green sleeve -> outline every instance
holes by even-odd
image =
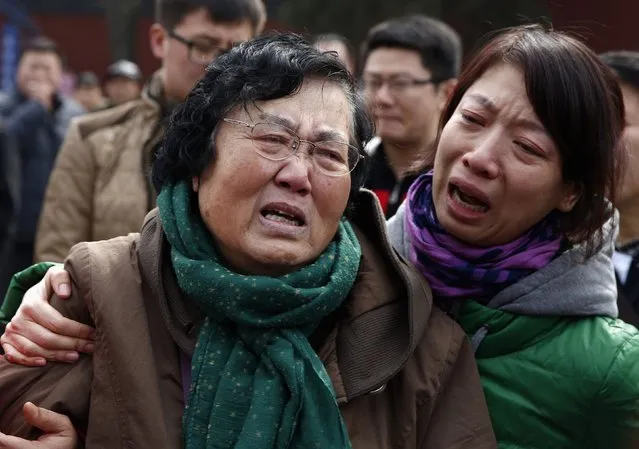
[[[28,289],[42,280],[49,268],[59,264],[48,262],[43,262],[34,265],[14,275],[11,280],[0,309],[0,328],[3,329],[16,313],[22,301],[24,295]]]
[[[594,411],[595,418],[590,426],[595,435],[597,443],[595,448],[628,449],[639,447],[639,333],[632,327],[632,331],[618,349],[617,354],[608,372],[604,383],[599,393],[599,402]],[[631,325],[626,325],[628,330]]]

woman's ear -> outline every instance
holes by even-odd
[[[565,191],[563,196],[557,209],[562,212],[566,213],[571,211],[574,207],[577,202],[580,198],[582,194],[582,186],[574,183],[572,183],[565,186]]]
[[[192,179],[192,187],[193,191],[197,193],[199,189],[199,177],[197,176],[193,176]]]

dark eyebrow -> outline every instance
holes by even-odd
[[[491,100],[484,96],[479,94],[471,94],[467,97],[475,101],[485,108],[491,113],[496,114],[499,112],[499,108]],[[516,126],[527,129],[533,131],[542,133],[547,134],[546,130],[541,124],[536,121],[523,118],[516,120]]]
[[[262,111],[258,114],[258,118],[267,122],[272,123],[278,124],[282,126],[286,127],[293,131],[295,131],[297,127],[290,119],[277,115],[270,114]]]
[[[491,100],[484,96],[479,94],[470,94],[469,93],[468,98],[473,100],[488,110],[493,113],[497,113],[498,109],[496,105]]]
[[[287,128],[296,133],[299,126],[295,124],[288,118],[277,115],[270,114],[265,112],[260,112],[258,116],[260,120],[263,120],[272,123],[278,124]],[[341,142],[348,141],[343,134],[332,130],[321,130],[314,136],[316,141],[339,141]]]

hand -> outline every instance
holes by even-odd
[[[55,89],[52,83],[47,80],[33,80],[28,82],[25,94],[29,98],[37,101],[41,103],[47,110],[51,110],[53,106],[53,97]]]
[[[38,440],[34,441],[27,440],[14,436],[10,436],[0,433],[0,449],[75,449],[77,442],[77,434],[71,422],[67,416],[50,411],[46,409],[37,407],[31,403],[25,403],[23,411],[26,421],[35,427],[45,432]]]
[[[66,318],[50,305],[49,301],[55,292],[60,298],[68,298],[71,293],[69,274],[60,267],[54,266],[48,270],[44,278],[25,293],[23,300],[16,314],[7,326],[4,334],[0,339],[0,343],[5,353],[5,357],[9,362],[27,366],[44,366],[48,360],[52,361],[75,362],[79,357],[79,352],[89,353],[93,352],[94,331],[91,327]]]

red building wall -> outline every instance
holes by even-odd
[[[639,50],[639,0],[539,0],[547,2],[555,28],[574,31],[580,34],[595,51],[599,52],[614,49]],[[112,60],[109,46],[106,22],[101,15],[75,15],[44,15],[32,17],[43,32],[58,43],[67,57],[71,69],[75,71],[92,70],[101,75]],[[138,24],[136,48],[136,59],[146,76],[158,68],[159,64],[151,54],[148,42],[148,29],[152,22],[152,18],[142,18]],[[266,28],[283,28],[271,22]]]
[[[55,41],[62,50],[72,71],[77,72],[85,70],[91,70],[102,76],[107,66],[113,61],[111,54],[106,21],[103,16],[97,15],[44,15],[31,17],[42,31],[42,33]],[[149,29],[154,20],[150,18],[141,18],[138,23],[135,49],[136,61],[146,76],[159,68],[159,62],[152,55],[149,44]],[[273,21],[266,24],[268,29],[279,27]],[[0,25],[4,22],[4,18],[0,17]]]
[[[589,45],[597,52],[622,49],[639,51],[639,1],[635,0],[547,0],[554,26],[558,29],[572,30],[581,34]]]

